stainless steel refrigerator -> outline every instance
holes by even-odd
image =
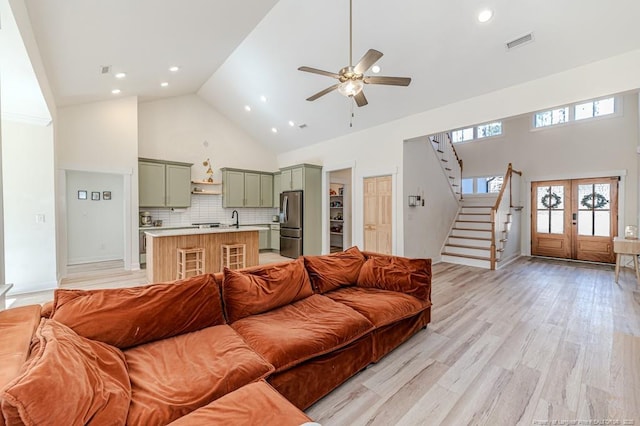
[[[303,191],[285,191],[280,194],[280,215],[281,219],[280,230],[280,255],[285,257],[296,258],[302,255],[303,242]]]

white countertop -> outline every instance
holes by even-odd
[[[200,229],[198,228],[171,229],[159,230],[145,230],[145,234],[152,237],[167,237],[171,236],[194,235],[206,234],[221,233],[244,232],[265,230],[270,228],[263,226],[241,226],[239,228],[231,227],[205,228]]]

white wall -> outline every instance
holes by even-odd
[[[402,142],[406,140],[464,126],[473,123],[480,123],[503,117],[509,117],[544,109],[548,107],[640,88],[640,49],[631,52],[511,87],[468,99],[334,139],[296,150],[280,154],[278,160],[280,167],[305,162],[324,164],[340,161],[356,161],[358,174],[363,169],[398,169],[402,175]],[[399,231],[397,245],[401,250],[404,246],[403,215],[398,214],[395,224]],[[362,208],[357,202],[354,214],[354,226],[362,226]],[[400,183],[395,199],[398,210],[403,208],[403,190]],[[362,187],[354,187],[356,200],[362,200]],[[637,193],[629,202],[638,205]],[[462,157],[465,162],[474,160]],[[366,114],[366,106],[361,113]]]
[[[67,230],[68,252],[67,261],[68,265],[84,263],[114,260],[122,260],[124,256],[124,196],[123,192],[124,180],[122,175],[102,173],[67,171],[66,175],[67,195]],[[77,197],[80,190],[87,191],[87,199],[83,200]],[[111,191],[111,200],[104,200],[103,191]],[[92,192],[99,192],[99,201],[92,200]]]
[[[439,261],[443,244],[447,237],[458,210],[459,204],[450,187],[448,176],[444,173],[439,160],[428,138],[418,138],[404,142],[403,180],[403,187],[404,245],[404,255],[410,257],[431,258],[435,261]],[[408,195],[425,195],[425,206],[408,207]]]
[[[125,210],[130,213],[124,222],[125,232],[125,245],[124,250],[125,266],[135,269],[139,266],[137,225],[138,221],[138,178],[137,174],[138,154],[138,109],[136,96],[116,100],[59,108],[57,116],[53,123],[57,125],[56,140],[57,176],[60,181],[57,187],[57,195],[59,207],[59,218],[58,225],[60,230],[58,254],[59,258],[58,267],[62,272],[67,265],[66,212],[66,170],[85,171],[120,174],[125,178],[123,187]]]
[[[56,288],[55,219],[54,194],[53,130],[50,126],[19,123],[3,120],[2,127],[2,156],[5,160],[2,171],[4,195],[4,238],[7,282],[14,283],[12,293],[21,293]]]
[[[201,165],[209,157],[213,165],[215,180],[221,180],[220,168],[231,167],[272,172],[278,169],[276,156],[196,95],[187,95],[139,104],[139,153],[140,157],[193,163],[192,176],[194,180],[202,180],[205,176],[206,167]]]

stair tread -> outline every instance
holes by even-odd
[[[445,247],[454,247],[461,248],[476,249],[481,250],[490,251],[490,247],[472,246],[468,245],[454,244],[446,244]]]
[[[461,228],[455,227],[451,229],[457,230],[474,231],[482,232],[486,232],[490,233],[493,231],[489,230],[480,229],[470,228]]]
[[[486,223],[491,224],[491,221],[487,221],[471,220],[462,220],[456,219],[456,222],[471,223]]]
[[[469,239],[474,240],[487,241],[491,241],[491,238],[473,237],[459,236],[453,235],[449,235],[449,238]],[[505,240],[500,240],[503,241],[507,241]]]
[[[463,215],[480,215],[485,216],[490,214],[488,213],[474,213],[472,212],[468,213],[462,212],[458,214]]]
[[[443,252],[442,255],[450,256],[454,257],[471,258],[469,259],[484,260],[488,261],[492,260],[488,257],[469,255],[468,255],[453,253]]]

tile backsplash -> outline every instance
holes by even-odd
[[[232,224],[236,220],[231,218],[234,208],[222,208],[222,196],[216,195],[207,195],[193,194],[191,200],[191,207],[172,210],[168,208],[141,208],[140,211],[148,211],[152,216],[152,220],[163,220],[163,226],[186,226],[196,223],[205,223],[218,222],[222,224]],[[274,208],[235,208],[239,213],[239,220],[241,225],[254,224],[266,224],[272,222],[272,216],[278,214],[278,209]]]

